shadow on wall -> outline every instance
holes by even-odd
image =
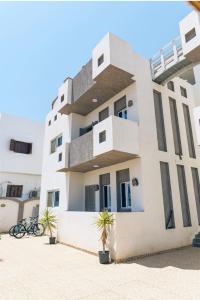
[[[188,270],[200,270],[200,248],[194,248],[190,247],[180,248],[182,249],[171,250],[170,252],[158,254],[143,258],[140,258],[136,260],[132,260],[125,262],[128,264],[132,264],[132,263],[141,265],[142,266],[149,268],[162,268],[171,267]]]

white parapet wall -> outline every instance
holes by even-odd
[[[154,227],[155,217],[151,217],[145,212],[136,212],[124,213],[118,212],[120,213],[113,213],[114,224],[110,232],[110,235],[108,243],[112,259],[118,261],[127,259],[133,257],[161,252],[163,251],[185,246],[190,245],[194,234],[194,227],[183,228],[178,231],[172,229],[167,231],[166,230],[163,223],[163,229],[157,228]],[[54,209],[58,219],[57,234],[57,238],[59,242],[93,253],[97,254],[99,250],[103,250],[100,239],[100,233],[96,227],[95,223],[98,217],[98,212],[82,212],[62,211]],[[154,228],[154,233],[152,234],[152,228]],[[147,217],[150,221],[146,222]]]

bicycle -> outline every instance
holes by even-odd
[[[8,232],[10,236],[14,236],[13,233],[14,233],[14,229],[16,225],[25,223],[26,221],[26,219],[22,219],[21,221],[18,221],[18,223],[12,226],[11,227],[9,230],[9,232]]]
[[[14,229],[13,230],[13,236],[18,239],[22,238],[26,233],[29,235],[42,236],[44,233],[44,226],[40,223],[38,223],[38,217],[31,217],[30,216],[29,221],[28,223],[26,219],[24,223],[25,224],[19,224],[15,225]]]

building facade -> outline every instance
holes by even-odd
[[[9,230],[9,228],[23,218],[39,215],[39,201],[41,182],[42,158],[42,154],[44,134],[44,125],[40,122],[33,121],[20,117],[12,116],[4,113],[0,113],[0,154],[1,152],[0,161],[0,232],[5,232]]]
[[[193,111],[197,104],[195,89],[199,85],[194,75],[193,69],[200,59],[200,18],[198,13],[192,13],[180,22],[180,45],[173,41],[170,45],[170,51],[163,50],[150,61],[137,54],[127,42],[110,33],[105,36],[92,51],[91,59],[74,78],[66,78],[59,89],[58,94],[46,119],[40,214],[47,207],[51,207],[58,216],[57,236],[59,241],[93,252],[97,252],[99,245],[99,235],[94,224],[100,210],[107,209],[114,214],[115,223],[112,229],[109,245],[113,259],[117,260],[183,246],[190,244],[195,233],[199,231],[200,213],[200,198],[199,175],[200,153],[197,140]]]

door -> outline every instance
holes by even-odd
[[[89,211],[91,212],[95,211],[95,186],[93,185],[88,185],[90,186],[85,186],[85,211]]]

